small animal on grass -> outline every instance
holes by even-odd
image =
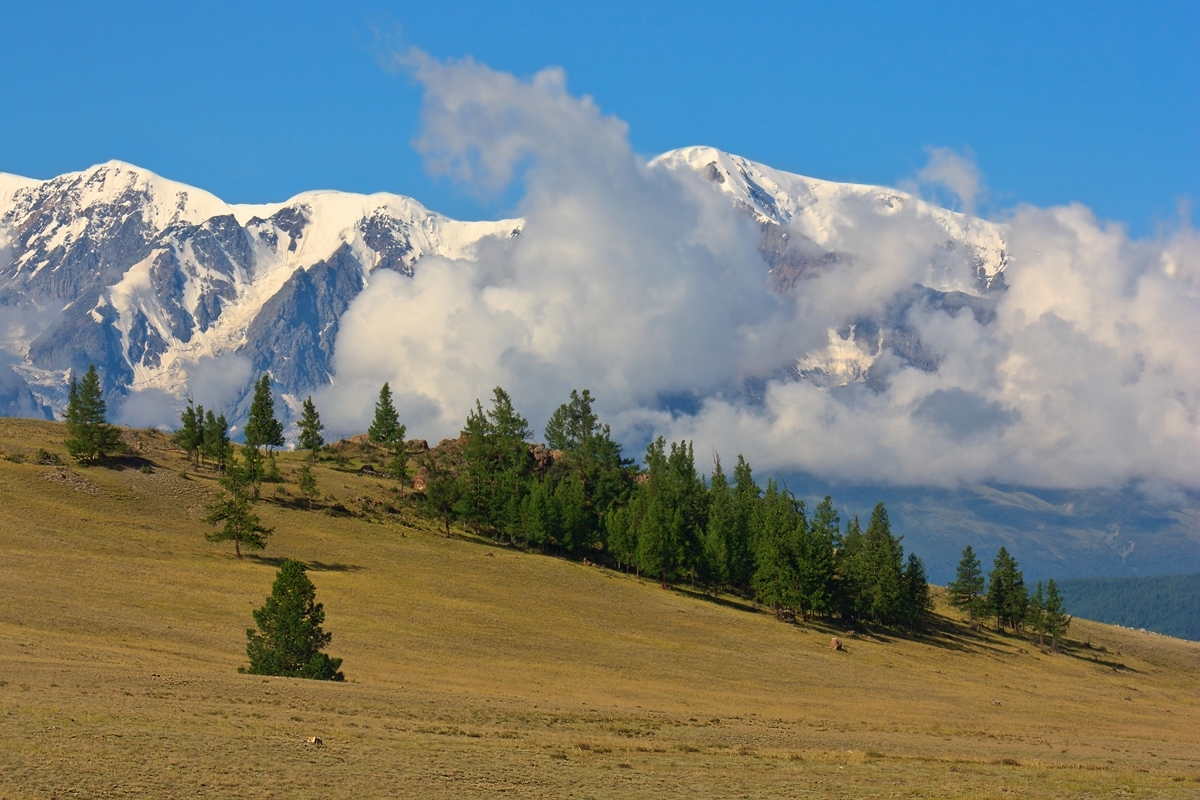
[[[320,737],[313,736],[305,738],[304,743],[308,745],[320,746],[324,743]]]
[[[836,637],[831,638],[830,646],[832,650],[839,651],[846,651],[841,641]]]

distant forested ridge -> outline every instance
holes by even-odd
[[[1066,609],[1073,615],[1101,622],[1145,629],[1190,640],[1200,641],[1200,574],[1166,576],[1069,579],[1060,583]]]

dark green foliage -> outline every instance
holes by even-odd
[[[586,388],[581,392],[573,389],[568,403],[561,404],[552,415],[546,426],[547,445],[554,451],[555,461],[548,473],[537,478],[554,484],[545,491],[551,504],[544,504],[541,498],[532,501],[530,523],[536,528],[543,508],[558,519],[559,534],[552,533],[541,544],[571,552],[603,550],[606,529],[605,516],[627,501],[632,489],[631,461],[623,458],[621,446],[613,440],[609,426],[601,424],[592,407],[594,399]]]
[[[933,611],[933,603],[923,562],[915,553],[910,553],[902,577],[904,596],[903,616],[909,625],[917,625],[923,616]]]
[[[282,424],[275,418],[273,397],[270,388],[270,379],[268,374],[264,374],[260,380],[255,383],[255,390],[244,432],[245,445],[250,448],[271,447],[280,447],[285,443]]]
[[[1046,598],[1041,608],[1042,624],[1046,634],[1050,636],[1052,648],[1057,651],[1059,643],[1065,636],[1071,622],[1071,617],[1066,614],[1061,595],[1054,580],[1050,579],[1047,584]]]
[[[450,525],[454,514],[454,510],[460,499],[462,487],[456,475],[431,455],[427,455],[422,465],[425,471],[424,503],[427,509],[444,522],[446,536],[450,536]]]
[[[254,514],[250,484],[243,466],[237,464],[235,459],[230,459],[221,480],[222,489],[214,502],[207,507],[207,513],[201,520],[219,529],[205,535],[211,542],[234,541],[236,557],[241,558],[241,549],[243,545],[249,549],[263,549],[272,530],[261,525],[258,517]]]
[[[660,437],[648,446],[645,462],[647,467],[645,479],[634,492],[627,521],[635,525],[625,535],[635,542],[634,559],[640,571],[657,576],[665,589],[667,582],[682,577],[697,578],[702,570],[701,561],[704,552],[703,539],[707,523],[707,492],[703,481],[695,471],[693,448],[689,442],[672,443],[668,455],[664,438]]]
[[[916,626],[932,606],[923,562],[913,554],[906,559],[899,538],[892,535],[884,504],[877,505],[865,535],[854,518],[843,533],[831,496],[823,498],[810,526],[805,505],[773,480],[763,495],[748,464],[740,454],[731,480],[716,457],[710,487],[697,471],[691,442],[667,443],[661,436],[648,445],[642,471],[634,469],[594,410],[591,392],[575,390],[547,421],[546,438],[552,450],[530,446],[531,429],[502,388],[496,387],[488,410],[477,400],[463,427],[460,441],[422,459],[424,508],[442,521],[447,536],[454,518],[470,524],[475,531],[527,547],[592,558],[655,577],[666,589],[672,581],[686,581],[710,591],[728,589],[749,595],[774,609],[781,618],[839,615],[889,625]],[[387,423],[390,394],[383,392],[379,406]]]
[[[299,430],[298,442],[299,448],[310,452],[310,460],[315,462],[317,453],[324,444],[324,440],[320,433],[324,428],[310,394],[303,404],[301,417],[298,424]]]
[[[381,388],[375,408],[374,418],[368,430],[368,437],[370,441],[390,451],[395,452],[402,447],[406,433],[406,427],[400,424],[389,383],[385,382]]]
[[[957,569],[955,580],[948,584],[949,601],[952,606],[967,612],[972,624],[985,611],[985,600],[984,593],[985,581],[980,561],[971,546],[966,545]]]
[[[1065,607],[1075,616],[1137,629],[1141,628],[1200,642],[1200,574],[1138,577],[1085,578],[1060,581],[1059,585]]]
[[[199,466],[200,451],[204,442],[204,411],[202,405],[198,410],[190,399],[187,405],[181,414],[181,426],[174,434],[174,439],[177,445],[187,453],[195,466]]]
[[[223,414],[215,417],[211,409],[204,412],[203,438],[200,448],[200,455],[212,461],[218,469],[224,470],[233,457],[233,447],[229,436],[228,425]]]
[[[795,610],[800,606],[799,577],[800,542],[806,531],[807,525],[802,504],[773,480],[768,480],[766,492],[753,517],[754,537],[753,542],[755,567],[751,582],[757,599],[773,609],[778,617],[786,610]]]
[[[874,510],[866,531],[863,535],[861,545],[849,565],[857,595],[854,609],[860,617],[884,624],[891,624],[907,621],[905,596],[903,582],[903,549],[898,538],[892,535],[888,515],[883,503],[879,503]]]
[[[1028,597],[1022,574],[1016,562],[1002,545],[996,556],[993,569],[989,576],[986,606],[989,613],[997,619],[997,629],[1007,626],[1014,632],[1019,632],[1025,620],[1028,604]]]
[[[599,420],[592,410],[593,399],[586,388],[581,394],[576,390],[572,390],[569,403],[561,404],[551,416],[545,425],[545,437],[547,446],[551,449],[566,452],[577,452],[585,447],[598,430]]]
[[[77,381],[72,375],[69,387],[69,396],[65,419],[67,431],[65,445],[70,455],[82,463],[93,463],[120,449],[120,434],[118,429],[108,424],[106,417],[106,407],[98,375],[94,365],[90,365],[82,381]]]
[[[526,419],[517,413],[508,394],[501,387],[495,387],[491,406],[486,413],[477,399],[475,411],[469,414],[462,434],[466,439],[463,455],[464,462],[459,474],[462,484],[460,495],[455,508],[458,516],[474,526],[477,531],[514,540],[520,534],[522,501],[533,472],[533,462],[527,441],[533,435]]]
[[[309,464],[305,463],[301,467],[299,471],[298,480],[299,490],[308,500],[308,507],[311,512],[314,499],[318,497],[320,493],[317,481]]]
[[[755,509],[761,498],[761,491],[753,477],[752,469],[740,453],[733,474],[733,519],[726,546],[729,586],[748,592],[754,568],[754,558],[752,542],[752,523]]]
[[[823,615],[831,614],[836,608],[840,586],[836,580],[836,555],[840,544],[839,519],[830,496],[827,495],[815,510],[812,524],[803,526],[799,542],[798,565],[798,609],[805,618],[810,614]]]
[[[247,629],[247,654],[250,666],[239,670],[252,674],[281,676],[325,680],[343,681],[345,676],[339,670],[342,660],[322,652],[331,641],[332,635],[321,630],[325,615],[322,604],[315,601],[315,587],[307,576],[304,565],[300,561],[290,560],[284,562],[277,574],[271,592],[263,606],[252,613],[258,629]]]
[[[730,549],[734,535],[736,520],[733,491],[722,469],[719,457],[714,456],[713,472],[710,480],[708,524],[704,539],[704,561],[707,567],[705,583],[715,586],[731,585]]]

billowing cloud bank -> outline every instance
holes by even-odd
[[[365,427],[371,396],[383,379],[391,381],[412,434],[435,438],[456,434],[471,403],[502,384],[537,426],[573,387],[591,387],[604,415],[631,446],[656,433],[694,439],[700,452],[744,453],[759,470],[804,471],[846,480],[940,485],[987,480],[1056,487],[1108,486],[1138,481],[1151,488],[1200,488],[1200,240],[1187,225],[1153,241],[1131,241],[1119,226],[1099,224],[1086,207],[1017,208],[1005,222],[1008,291],[994,295],[994,315],[913,302],[902,313],[936,368],[917,369],[885,348],[872,369],[885,379],[824,389],[794,376],[798,360],[829,345],[832,330],[885,311],[914,284],[935,285],[929,255],[946,234],[915,214],[864,214],[840,231],[834,249],[847,257],[780,294],[769,289],[756,226],[697,176],[651,167],[631,149],[623,123],[567,91],[562,71],[545,70],[526,82],[469,61],[442,64],[417,53],[405,60],[426,91],[423,131],[416,143],[433,168],[486,192],[523,180],[525,228],[519,238],[486,246],[472,262],[424,259],[412,280],[380,271],[344,317],[335,355],[336,383],[319,396],[335,426]],[[917,178],[942,182],[968,204],[983,182],[972,165],[932,150],[931,166]]]

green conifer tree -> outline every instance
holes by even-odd
[[[926,571],[922,560],[914,553],[910,553],[902,577],[904,592],[904,607],[903,614],[907,623],[911,626],[918,625],[925,616],[933,610],[933,603],[929,588]]]
[[[969,621],[974,629],[978,615],[981,616],[985,608],[984,586],[985,580],[980,562],[971,545],[967,545],[963,550],[954,581],[948,584],[949,602],[952,606],[967,612]]]
[[[1060,642],[1064,639],[1072,620],[1065,610],[1060,592],[1054,580],[1050,579],[1047,584],[1046,598],[1042,607],[1044,629],[1051,638],[1051,646],[1057,652]]]
[[[762,498],[762,492],[754,479],[751,467],[740,453],[733,474],[733,521],[727,545],[729,584],[743,591],[750,591],[754,566],[754,551],[752,539],[752,523]]]
[[[303,463],[299,471],[298,478],[298,486],[301,493],[307,498],[309,510],[312,511],[314,499],[318,498],[320,493],[317,481],[311,467],[308,463]]]
[[[989,612],[996,617],[998,630],[1007,624],[1015,633],[1019,631],[1024,622],[1028,604],[1028,597],[1021,572],[1015,560],[1002,545],[996,556],[993,570],[989,573],[988,590],[986,605]]]
[[[445,536],[450,537],[450,526],[462,492],[463,485],[454,474],[431,455],[427,453],[423,464],[426,474],[426,485],[424,491],[424,502],[426,507],[444,523]]]
[[[222,489],[213,503],[207,506],[208,513],[202,518],[204,522],[218,528],[205,536],[210,542],[234,541],[236,557],[242,558],[242,545],[249,549],[263,549],[273,529],[262,526],[258,517],[253,513],[249,482],[242,466],[233,458],[227,465],[221,480]]]
[[[252,612],[258,630],[246,629],[249,667],[239,670],[251,674],[270,675],[325,680],[343,681],[345,676],[339,670],[343,660],[322,652],[331,641],[332,635],[322,630],[325,615],[322,604],[315,601],[315,587],[307,577],[304,565],[300,561],[288,560],[280,568],[272,587],[272,592],[262,607]]]
[[[400,424],[389,383],[385,382],[381,388],[375,408],[374,419],[368,430],[368,437],[370,441],[394,453],[403,443],[406,432],[406,427]]]
[[[709,565],[706,583],[717,586],[729,585],[730,581],[730,564],[729,547],[734,535],[734,527],[736,523],[736,512],[732,490],[725,474],[722,469],[719,456],[714,455],[713,473],[710,480],[708,524],[704,542],[705,563]]]
[[[311,463],[315,463],[318,451],[325,443],[321,433],[324,427],[310,394],[303,404],[301,417],[298,424],[299,429],[298,444],[301,450],[309,451]]]
[[[800,601],[798,588],[799,578],[798,551],[801,524],[797,503],[790,493],[781,489],[775,480],[770,479],[761,503],[756,508],[757,513],[753,522],[754,561],[755,565],[751,583],[758,601],[772,608],[777,617],[782,618],[786,612],[796,610]]]
[[[78,382],[72,375],[69,387],[68,404],[65,417],[67,433],[65,445],[71,456],[83,463],[93,463],[120,449],[120,433],[118,429],[108,424],[106,417],[106,407],[99,378],[94,365],[90,365],[83,379]]]
[[[255,384],[255,389],[244,433],[246,447],[256,448],[267,447],[265,448],[281,447],[285,443],[282,424],[275,418],[274,402],[270,387],[270,379],[268,374],[264,374]]]
[[[903,562],[903,550],[899,539],[891,534],[890,522],[885,506],[881,501],[875,508],[863,537],[861,550],[857,555],[855,569],[859,591],[858,612],[878,623],[893,624],[904,619]]]
[[[174,435],[174,439],[177,445],[187,453],[194,466],[199,467],[199,455],[203,440],[203,410],[201,406],[199,418],[197,414],[197,410],[190,398],[181,415],[181,425]]]

